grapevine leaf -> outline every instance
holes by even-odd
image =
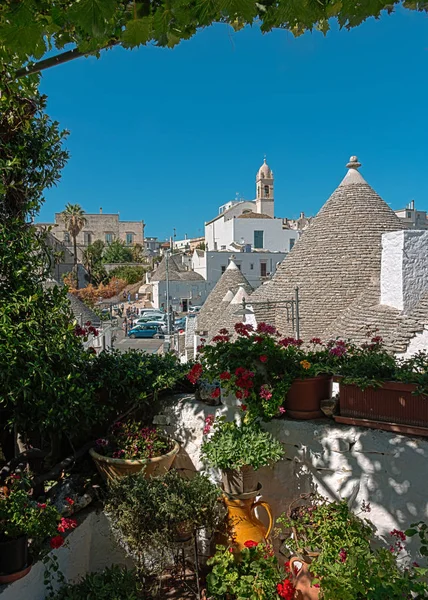
[[[127,23],[126,28],[122,34],[123,46],[127,48],[135,47],[141,45],[145,45],[152,37],[152,21],[151,17],[146,17],[141,19],[132,20]]]

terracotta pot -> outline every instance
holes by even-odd
[[[287,416],[297,419],[306,420],[323,417],[324,415],[320,407],[322,401],[331,398],[332,392],[332,377],[328,375],[321,375],[316,377],[304,379],[296,379],[291,386],[286,398],[284,405],[287,412]]]
[[[145,460],[130,460],[113,458],[104,456],[91,449],[89,452],[94,461],[96,466],[104,481],[113,480],[132,474],[137,473],[143,470],[146,478],[153,476],[157,476],[165,474],[171,467],[174,460],[180,449],[179,444],[173,439],[174,448],[171,451],[164,455]]]
[[[237,550],[241,551],[248,540],[254,541],[258,543],[266,541],[270,535],[273,525],[273,518],[269,503],[262,501],[254,501],[254,498],[243,499],[237,498],[229,498],[225,496],[224,500],[227,510],[227,518],[230,534],[230,540]],[[255,509],[262,506],[267,512],[269,519],[269,525],[267,529],[264,525],[255,515]]]
[[[290,566],[292,582],[296,589],[295,600],[318,600],[320,592],[320,589],[313,586],[312,583],[312,576],[309,570],[309,565],[297,557],[292,557],[290,560]]]
[[[29,572],[31,565],[29,565],[28,550],[28,537],[24,535],[17,538],[9,539],[0,542],[0,582],[5,583],[9,583],[23,577]]]
[[[225,493],[231,496],[235,496],[253,492],[258,489],[258,485],[256,473],[251,466],[243,466],[240,470],[234,469],[229,469],[222,471],[222,485]]]
[[[416,385],[397,382],[384,382],[381,387],[361,389],[354,385],[346,385],[340,381],[340,399],[339,403],[340,409],[340,415],[346,417],[368,419],[377,421],[424,427],[428,427],[428,397],[423,395],[414,395]]]

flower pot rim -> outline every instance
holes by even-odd
[[[29,556],[27,565],[22,569],[14,573],[6,574],[0,574],[0,585],[4,585],[18,580],[26,576],[30,571],[33,565],[33,560],[31,556]]]
[[[301,378],[297,378],[293,380],[293,384],[295,382],[308,382],[321,379],[330,379],[334,376],[327,374],[320,374],[318,375],[313,377]]]
[[[176,440],[172,439],[174,445],[172,449],[167,453],[156,457],[144,459],[125,459],[108,457],[98,453],[92,447],[89,451],[89,454],[96,460],[110,464],[123,465],[144,465],[157,462],[165,458],[170,456],[175,455],[179,452],[180,446]]]
[[[381,381],[379,386],[367,386],[367,388],[378,390],[387,389],[391,389],[401,391],[413,391],[417,389],[417,384],[391,380]],[[351,387],[355,387],[363,391],[361,387],[354,383],[343,383],[344,376],[335,376],[335,378],[340,385],[345,386]],[[426,396],[423,394],[418,394],[418,396]]]

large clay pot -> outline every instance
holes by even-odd
[[[224,492],[228,495],[235,496],[253,492],[258,489],[258,485],[256,473],[251,466],[245,466],[240,469],[227,469],[222,472],[222,484]]]
[[[21,578],[27,574],[31,568],[29,564],[28,549],[28,539],[26,534],[17,538],[7,539],[0,541],[0,583],[9,583]]]
[[[239,552],[244,548],[246,542],[250,540],[254,541],[258,543],[266,541],[270,534],[273,526],[273,518],[269,503],[262,501],[255,501],[254,497],[250,498],[229,498],[225,496],[224,499],[228,512],[227,517],[231,542]],[[269,524],[267,529],[261,521],[255,516],[255,509],[262,506],[267,512],[269,519]]]
[[[320,588],[312,585],[312,576],[309,570],[309,565],[297,557],[290,558],[290,568],[292,576],[292,580],[293,584],[296,588],[295,600],[319,600]]]
[[[320,407],[322,401],[331,398],[332,392],[332,377],[327,375],[321,375],[316,377],[304,379],[296,379],[291,386],[286,398],[284,406],[287,412],[287,416],[297,419],[306,420],[323,417],[324,415]]]
[[[173,439],[173,450],[164,455],[145,460],[130,460],[113,458],[104,456],[98,453],[93,448],[89,451],[102,478],[106,481],[112,481],[131,474],[137,473],[144,469],[144,473],[146,478],[153,476],[157,476],[165,474],[171,467],[174,460],[180,449],[179,444]]]

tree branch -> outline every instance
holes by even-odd
[[[36,487],[43,482],[48,480],[52,480],[56,479],[61,472],[71,467],[89,451],[89,449],[95,446],[95,442],[92,441],[87,443],[81,448],[71,456],[68,457],[56,465],[48,472],[38,475],[32,479],[31,483],[32,487]]]
[[[88,56],[102,50],[108,49],[121,43],[117,40],[116,41],[112,41],[106,46],[88,53],[83,53],[76,48],[59,54],[49,58],[40,61],[31,66],[24,67],[16,72],[16,78],[18,79],[30,75],[35,74],[52,67],[63,64],[70,61],[84,56]]]

